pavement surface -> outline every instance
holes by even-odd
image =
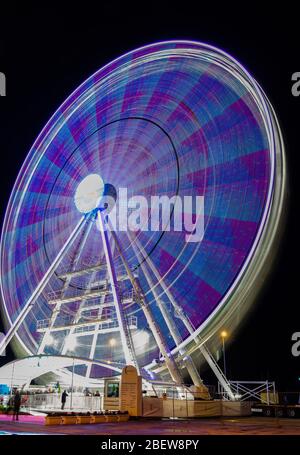
[[[193,435],[300,435],[300,419],[288,419],[256,417],[230,418],[219,418],[184,420],[134,420],[122,423],[110,423],[83,425],[45,426],[43,417],[39,416],[21,416],[18,422],[12,421],[11,416],[0,415],[0,434],[20,434],[69,435],[172,435],[170,436]]]

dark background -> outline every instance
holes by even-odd
[[[252,312],[237,335],[232,335],[226,351],[228,375],[230,379],[251,380],[275,380],[280,390],[300,391],[300,357],[296,358],[291,355],[292,333],[300,331],[299,290],[298,195],[299,142],[298,137],[300,109],[300,99],[291,95],[291,74],[300,70],[299,40],[297,32],[300,13],[294,8],[273,6],[266,11],[261,11],[263,2],[241,2],[235,5],[225,2],[211,2],[204,8],[203,2],[139,2],[141,3],[112,1],[71,3],[69,7],[55,4],[34,6],[27,2],[23,5],[13,5],[8,9],[0,6],[0,70],[7,75],[7,97],[0,97],[0,149],[1,157],[0,184],[1,188],[0,207],[0,220],[1,226],[10,193],[18,172],[34,140],[52,114],[71,92],[90,75],[102,66],[125,52],[152,42],[171,39],[186,39],[203,41],[224,49],[238,59],[252,74],[265,90],[278,115],[286,143],[289,173],[289,208],[284,235],[272,273]],[[8,348],[8,359],[14,358],[12,352]],[[7,357],[0,359],[0,364],[7,362]],[[208,372],[206,380],[211,381]]]

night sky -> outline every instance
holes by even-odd
[[[241,2],[238,9],[211,2],[211,8],[203,9],[202,2],[182,2],[181,6],[175,7],[173,2],[141,2],[138,7],[132,2],[102,1],[97,9],[92,3],[83,2],[79,9],[73,5],[72,12],[53,6],[16,6],[0,13],[0,71],[7,75],[7,97],[0,97],[0,148],[2,161],[1,172],[0,224],[2,224],[9,195],[22,163],[36,137],[55,110],[76,87],[100,67],[127,51],[152,42],[171,39],[187,39],[203,41],[220,47],[238,59],[251,73],[262,86],[274,106],[280,122],[287,148],[289,180],[289,203],[285,230],[273,270],[251,313],[237,334],[231,337],[231,345],[227,347],[227,366],[229,379],[252,380],[275,380],[280,390],[300,391],[300,357],[296,358],[291,355],[292,334],[300,330],[300,318],[298,290],[300,282],[299,273],[298,205],[299,189],[299,137],[300,97],[296,98],[291,95],[291,74],[300,70],[300,59],[297,14],[296,10],[284,11],[273,5],[268,13],[260,12],[258,4]],[[211,381],[211,376],[207,373],[207,381]],[[9,349],[8,357],[13,358]]]

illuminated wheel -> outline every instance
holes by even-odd
[[[97,175],[116,200],[120,190],[126,188],[128,197],[141,196],[148,200],[153,196],[204,197],[204,233],[202,239],[187,242],[187,232],[166,229],[174,217],[172,209],[166,219],[159,218],[161,228],[117,233],[122,252],[113,247],[113,261],[117,276],[124,274],[124,259],[138,281],[160,336],[164,337],[164,347],[174,354],[196,350],[201,336],[205,340],[211,338],[225,321],[232,330],[237,324],[237,312],[243,317],[260,285],[259,273],[264,273],[271,259],[270,252],[278,231],[283,202],[285,177],[283,142],[275,115],[263,91],[245,69],[234,59],[220,50],[204,44],[185,41],[175,41],[154,44],[133,51],[115,60],[98,71],[73,92],[56,112],[39,135],[28,155],[15,184],[7,209],[1,239],[1,288],[6,325],[11,326],[51,265],[82,215],[75,194],[82,182],[91,175]],[[115,312],[109,310],[109,302],[103,298],[91,302],[81,297],[100,288],[107,277],[101,268],[91,275],[87,273],[69,275],[74,271],[90,269],[105,262],[105,256],[96,222],[91,222],[70,246],[41,294],[17,331],[16,342],[22,353],[72,354],[80,357],[124,364],[124,346],[116,325],[110,330],[103,330],[105,319],[114,324]],[[140,366],[156,365],[161,351],[144,310],[134,296],[123,307],[135,355]],[[55,298],[63,289],[64,299],[80,296],[71,302],[54,304]],[[121,288],[123,295],[132,291],[132,284],[123,280]],[[53,310],[59,313],[53,323]],[[150,224],[150,212],[145,217]]]

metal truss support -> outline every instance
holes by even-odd
[[[251,399],[254,401],[260,401],[267,404],[275,404],[276,400],[276,391],[275,382],[266,380],[267,381],[229,381],[231,387],[234,391],[237,396],[237,400],[243,401]],[[219,382],[218,393],[228,395],[224,389]],[[265,398],[261,397],[263,392],[265,394]]]
[[[97,345],[98,336],[100,332],[101,323],[100,325],[99,321],[95,326],[95,330],[92,334],[92,341],[89,356],[90,360],[94,359],[95,354]],[[98,306],[99,312],[101,308],[101,314],[103,310],[103,306],[105,299],[105,295],[100,296],[100,303]],[[88,363],[85,376],[88,378],[90,377],[92,368],[92,363]],[[117,327],[117,331],[119,331],[119,327]],[[111,332],[111,328],[109,332],[110,334]],[[95,271],[94,274],[96,273]]]
[[[131,337],[130,330],[127,325],[127,323],[119,293],[117,277],[115,270],[108,234],[107,228],[104,221],[102,214],[98,209],[97,216],[99,224],[99,228],[101,235],[103,247],[107,265],[108,275],[110,279],[111,288],[114,300],[117,317],[119,325],[121,341],[124,353],[126,364],[134,365],[139,372],[138,364],[135,357],[134,349]]]
[[[61,307],[61,303],[57,303],[53,309],[51,317],[49,326],[45,332],[37,352],[37,354],[43,353],[48,341],[50,333],[54,326],[57,318],[59,314]],[[72,263],[72,270],[74,270],[79,260],[86,241],[91,229],[92,224],[90,222],[87,228],[83,232],[80,240],[80,244],[78,249],[74,256]],[[71,277],[67,276],[65,280],[61,294],[63,297],[71,281]]]
[[[150,258],[147,255],[143,247],[137,238],[135,240],[136,244],[142,255],[145,261],[147,257],[147,263],[152,271],[156,277],[159,284],[162,288],[174,308],[174,310],[180,318],[190,334],[193,335],[195,330],[191,322],[181,307],[178,305],[169,289],[166,285],[163,279]],[[235,396],[231,389],[230,384],[226,377],[220,368],[213,356],[208,349],[204,344],[198,335],[194,340],[199,346],[200,351],[222,386],[232,401],[235,399]],[[201,381],[202,386],[202,382],[199,374],[194,366],[197,373],[198,378],[194,378]],[[188,359],[192,360],[190,356],[186,356],[187,360],[190,361]]]
[[[84,304],[85,304],[85,300],[83,297],[80,302],[79,308],[75,316],[73,327],[70,327],[70,330],[64,341],[64,343],[62,349],[62,355],[66,355],[66,354],[68,350],[68,341],[70,337],[74,336],[76,328],[78,328],[78,322],[81,316],[81,310]],[[89,293],[89,289],[88,288],[83,296],[84,297]],[[93,278],[93,275],[90,280],[90,282]],[[93,274],[95,273],[97,272],[93,272]]]
[[[142,271],[147,281],[151,291],[160,310],[171,335],[177,347],[182,342],[182,338],[176,325],[170,313],[167,309],[164,302],[163,303],[161,299],[157,289],[148,270],[147,271],[146,262],[148,265],[148,260],[144,256],[140,250],[134,245],[132,245],[135,253],[140,261]],[[180,349],[180,353],[182,357],[182,361],[188,372],[194,385],[199,386],[203,386],[203,382],[195,365],[191,357],[185,354],[185,349]],[[152,263],[152,268],[156,270],[153,264]]]
[[[161,353],[164,358],[166,365],[173,380],[178,384],[182,384],[183,382],[181,375],[164,338],[152,314],[151,308],[147,303],[140,287],[135,277],[128,264],[118,239],[116,234],[111,228],[111,233],[116,245],[127,273],[131,282],[135,292],[138,297],[138,301],[137,303],[141,306],[150,329],[151,330],[158,347]]]
[[[100,323],[96,324],[95,329],[92,335],[93,336],[89,357],[91,359],[93,359],[95,355],[97,345],[97,341],[100,330],[101,324]],[[86,378],[90,377],[92,368],[92,363],[89,363],[87,367],[86,374]],[[103,310],[105,299],[105,295],[102,296],[101,297],[101,301],[99,307],[99,311],[101,307],[101,314]],[[102,285],[104,281],[107,286],[107,276],[106,274],[106,279],[99,283],[99,285]],[[111,247],[112,255],[113,257],[114,252],[112,248]],[[119,281],[119,277],[117,277],[118,282]],[[119,327],[117,330],[119,331]],[[127,330],[130,330],[130,326],[129,329]]]
[[[50,266],[35,290],[27,301],[19,314],[16,319],[12,324],[9,330],[3,339],[0,344],[0,355],[2,353],[9,343],[31,310],[36,301],[40,296],[44,290],[54,272],[60,263],[65,254],[68,249],[72,244],[81,230],[82,226],[86,223],[87,219],[84,215],[81,218],[70,235]]]

